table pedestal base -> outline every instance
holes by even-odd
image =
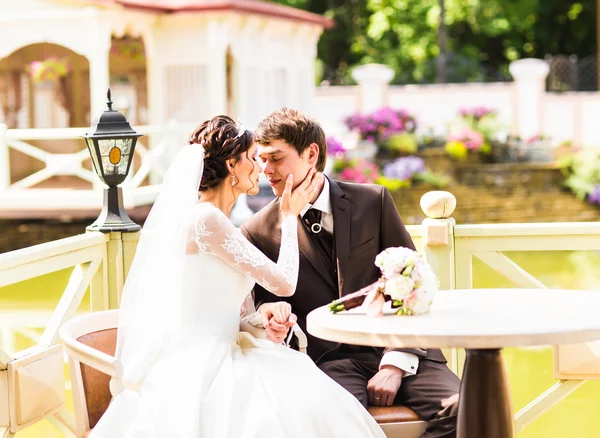
[[[466,361],[461,384],[458,418],[458,438],[514,438],[514,424],[507,378],[500,349],[488,349],[472,350],[466,349]]]

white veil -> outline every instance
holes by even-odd
[[[204,148],[199,144],[192,144],[184,147],[178,154],[165,175],[161,190],[143,227],[133,262],[125,284],[120,307],[116,357],[122,364],[122,379],[111,380],[111,390],[114,396],[125,389],[136,389],[144,378],[149,368],[155,361],[168,337],[179,327],[182,304],[182,270],[184,266],[187,236],[190,229],[193,211],[198,201],[198,190],[202,177],[204,162]]]

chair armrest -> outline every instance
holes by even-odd
[[[296,324],[292,327],[293,333],[293,334],[297,339],[299,351],[302,353],[307,354],[307,349],[308,343],[306,334],[304,333],[298,324]]]
[[[78,341],[68,332],[68,327],[63,327],[60,333],[63,343],[64,349],[68,355],[76,360],[100,371],[112,377],[122,377],[123,373],[121,363],[115,357],[102,352],[84,344]]]
[[[240,321],[240,331],[249,333],[253,336],[258,339],[267,339],[266,334],[266,329],[258,327],[252,325],[246,321]],[[305,334],[297,324],[296,324],[291,328],[292,332],[292,336],[296,337],[297,339],[299,350],[302,353],[306,354],[307,350],[307,338]]]

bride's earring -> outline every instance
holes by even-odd
[[[237,179],[234,174],[233,176],[232,174],[232,186],[235,186],[237,183]]]

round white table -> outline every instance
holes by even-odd
[[[398,316],[388,315],[378,318],[350,312],[331,313],[326,306],[314,310],[307,316],[307,329],[313,336],[340,343],[398,348],[409,347],[438,348],[465,348],[467,353],[462,379],[458,419],[458,438],[514,438],[514,426],[508,386],[501,354],[502,347],[516,346],[564,344],[600,340],[600,292],[591,291],[544,289],[469,289],[439,291],[429,314],[418,316]]]

